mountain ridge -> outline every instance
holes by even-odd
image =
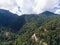
[[[60,35],[59,37],[60,33],[60,15],[55,14],[50,12],[44,12],[40,14],[26,14],[19,16],[15,14],[11,13],[10,12],[5,10],[1,10],[0,13],[0,45],[45,45],[43,44],[52,45],[60,45]],[[36,40],[37,39],[39,40]]]

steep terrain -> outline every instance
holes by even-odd
[[[15,14],[10,13],[9,11],[0,9],[0,45],[60,45],[60,15],[55,14],[51,12],[49,12],[47,11],[37,15],[38,14],[28,14],[30,15],[25,14],[21,16],[18,16]]]

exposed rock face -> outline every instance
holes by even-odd
[[[38,38],[35,33],[32,35],[32,39],[36,41],[37,43],[38,39]]]
[[[46,45],[48,44],[44,42],[41,44]]]
[[[9,36],[11,34],[8,32],[4,32],[5,37],[6,36]]]
[[[31,40],[35,40],[33,41],[38,42],[39,40],[38,36],[34,33],[31,38],[33,39]],[[45,43],[43,38],[42,40],[40,40],[40,45],[48,45],[46,42]]]

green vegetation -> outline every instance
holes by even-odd
[[[55,14],[47,11],[37,15],[38,14],[34,14],[26,15],[18,16],[15,14],[13,14],[8,11],[4,10],[0,10],[0,45],[60,45],[60,15]]]

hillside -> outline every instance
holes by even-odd
[[[40,36],[39,37],[40,41],[43,40],[43,42],[47,43],[47,45],[60,45],[60,19],[58,18],[56,19],[51,20],[40,27],[36,30],[35,31],[36,34]]]
[[[23,16],[18,16],[15,14],[13,14],[10,12],[9,11],[0,9],[0,45],[60,45],[60,15],[55,14],[51,12],[49,12],[47,11],[37,15],[38,14],[28,14],[30,15],[26,14],[22,15]]]
[[[22,30],[20,32],[23,33],[20,35],[20,37],[17,38],[16,40],[18,40],[17,42],[20,42],[21,41],[21,43],[18,43],[22,45],[60,45],[60,18],[59,17],[60,17],[59,15],[54,15],[54,16],[51,16],[51,17],[49,16],[50,18],[46,18],[51,20],[45,21],[44,22],[40,24],[40,26],[37,26],[38,23],[36,24],[35,22],[27,23],[26,25],[24,25],[22,29],[19,29]],[[35,37],[33,37],[33,39],[32,39],[32,36],[34,36],[35,35]],[[36,43],[36,39],[38,39]],[[45,17],[44,17],[45,18]],[[22,31],[22,32],[21,32]],[[22,41],[21,41],[22,40]]]

